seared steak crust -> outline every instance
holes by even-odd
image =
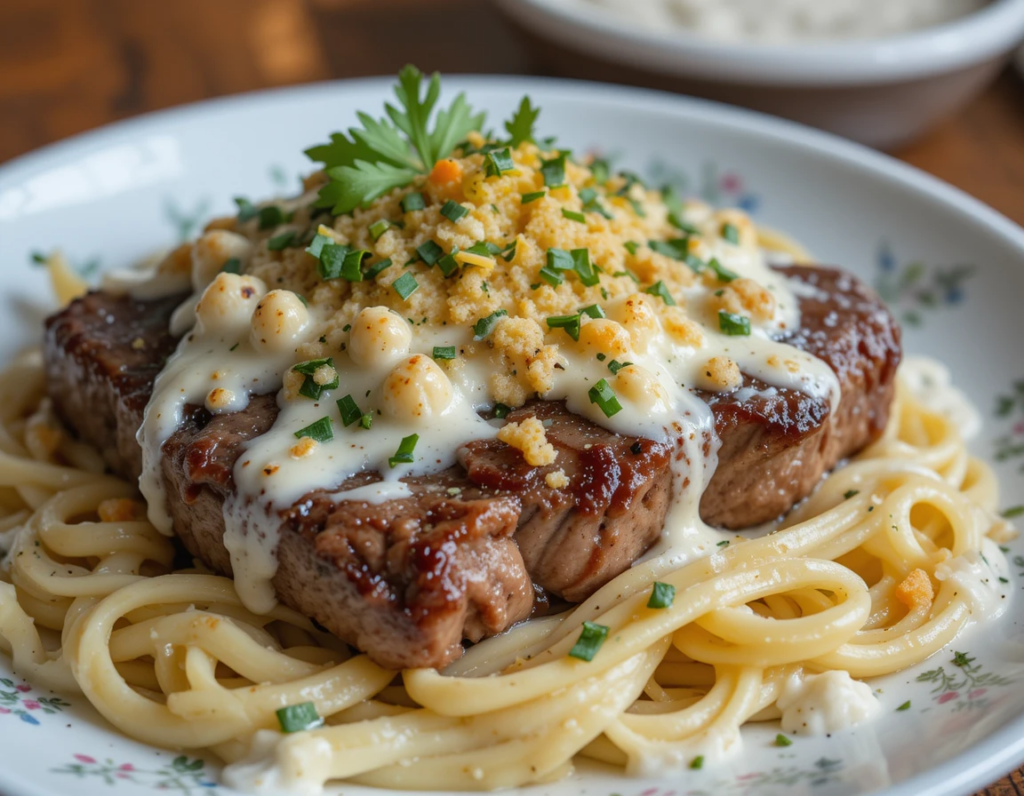
[[[474,640],[500,632],[530,614],[534,584],[571,601],[581,600],[630,566],[659,537],[672,493],[671,446],[617,435],[567,411],[563,404],[535,401],[508,415],[510,422],[534,415],[544,421],[559,458],[547,468],[529,468],[518,451],[494,439],[469,443],[458,452],[459,465],[434,476],[408,479],[412,496],[382,504],[338,500],[337,494],[313,492],[282,513],[276,590],[281,601],[309,615],[387,667],[441,666],[460,655],[462,638]],[[743,390],[725,394],[701,394],[712,408],[719,442],[719,466],[701,500],[701,516],[709,523],[737,529],[774,518],[808,494],[824,472],[877,437],[887,420],[900,353],[898,327],[875,295],[855,279],[832,269],[782,269],[818,292],[801,299],[803,325],[788,342],[825,360],[839,376],[843,399],[834,415],[827,401],[746,379]],[[62,419],[84,439],[99,447],[114,470],[127,478],[138,478],[142,458],[134,438],[157,373],[176,345],[166,328],[177,298],[145,303],[95,292],[48,320],[45,346],[49,392]],[[271,428],[278,412],[274,396],[255,396],[241,413],[213,416],[201,408],[191,408],[180,430],[165,444],[162,471],[175,530],[189,551],[217,571],[231,574],[230,558],[223,545],[223,504],[234,488],[232,470],[246,443]],[[569,488],[551,489],[544,476],[560,468],[570,478]],[[364,473],[344,483],[338,491],[359,487],[379,477]]]

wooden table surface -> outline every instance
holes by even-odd
[[[407,62],[442,72],[530,74],[536,71],[527,50],[485,0],[117,0],[1,0],[0,5],[0,162],[76,133],[145,112],[202,99],[256,89],[329,79],[395,73]],[[1024,226],[1024,80],[1008,71],[979,100],[924,140],[895,155],[961,188]],[[1019,771],[984,791],[987,796],[1024,796],[1024,773]]]

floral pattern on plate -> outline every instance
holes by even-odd
[[[948,673],[944,665],[921,673],[917,676],[916,681],[933,685],[930,692],[934,704],[941,705],[952,703],[953,712],[983,708],[988,705],[992,689],[1009,686],[1016,682],[1016,678],[1006,677],[983,671],[983,666],[967,653],[956,651],[949,663],[951,667]]]
[[[51,769],[52,773],[72,775],[79,779],[90,779],[109,785],[116,785],[120,782],[128,782],[163,791],[179,792],[184,795],[215,789],[218,785],[207,776],[205,760],[191,759],[184,755],[174,758],[171,763],[155,769],[138,767],[131,763],[118,763],[112,758],[100,759],[76,752],[73,756],[75,761],[59,768]]]
[[[881,297],[906,325],[917,327],[923,325],[927,313],[939,308],[952,308],[964,302],[967,295],[967,283],[975,274],[975,266],[968,264],[957,264],[946,266],[931,266],[917,260],[900,265],[891,247],[886,241],[879,246],[876,261],[875,287]]]
[[[16,716],[24,722],[31,725],[40,725],[39,715],[54,715],[62,712],[71,706],[69,702],[59,697],[45,697],[33,695],[33,687],[27,683],[18,683],[9,678],[0,678],[0,716]]]

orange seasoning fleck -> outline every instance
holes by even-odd
[[[438,161],[434,166],[430,174],[429,178],[432,183],[438,186],[442,186],[449,183],[457,181],[461,181],[463,174],[463,169],[460,163],[453,159],[444,159]]]

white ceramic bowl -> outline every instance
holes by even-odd
[[[535,55],[548,67],[564,75],[651,85],[729,102],[800,121],[876,147],[891,149],[911,141],[964,106],[992,80],[1024,37],[1024,0],[996,0],[974,14],[943,25],[903,35],[880,39],[792,45],[736,44],[709,41],[679,30],[653,30],[624,23],[622,16],[583,0],[495,0],[498,6],[532,39],[539,40]]]

